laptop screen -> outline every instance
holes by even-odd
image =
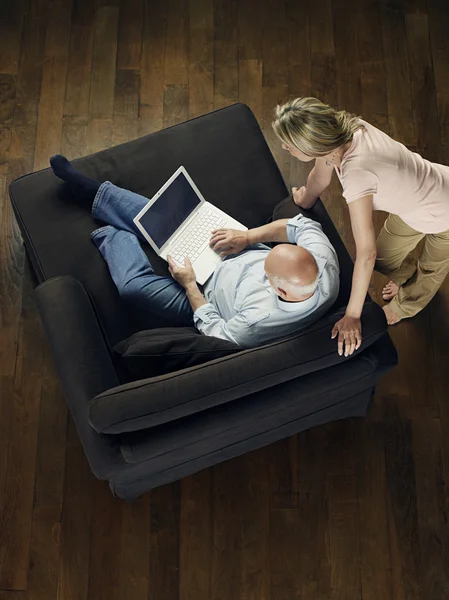
[[[139,220],[142,225],[158,247],[160,249],[200,203],[200,199],[182,172],[176,178],[150,207]]]

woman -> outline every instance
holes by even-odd
[[[449,167],[429,162],[362,119],[345,111],[338,111],[314,98],[299,98],[276,108],[273,128],[283,147],[302,162],[317,161],[308,178],[307,187],[293,188],[294,203],[303,208],[310,208],[329,184],[334,170],[341,181],[344,197],[348,203],[352,229],[356,245],[356,256],[351,294],[345,315],[332,329],[332,338],[338,337],[338,352],[347,356],[359,348],[362,340],[360,317],[373,269],[388,275],[392,279],[382,290],[383,299],[388,302],[384,309],[389,325],[413,316],[428,304],[443,282],[449,270]],[[390,213],[376,242],[372,210],[383,210]],[[411,259],[410,253],[424,237],[425,244],[417,263]]]

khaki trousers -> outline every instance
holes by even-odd
[[[390,303],[392,311],[402,318],[412,317],[424,308],[434,296],[443,282],[449,270],[449,230],[436,234],[426,234],[416,231],[395,215],[390,214],[386,220],[377,240],[377,257],[375,269],[386,275],[397,284],[401,286],[398,294]],[[424,237],[425,244],[417,262],[409,254]]]

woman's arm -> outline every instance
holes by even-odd
[[[311,208],[316,202],[318,198],[329,185],[331,181],[334,169],[334,166],[327,166],[325,158],[317,158],[314,167],[309,174],[306,188],[294,189],[293,197],[296,204],[305,209]]]
[[[376,247],[376,240],[373,219],[373,195],[369,195],[349,203],[349,208],[351,220],[351,224],[356,246],[356,257],[353,276],[351,294],[345,315],[334,327],[331,338],[338,336],[338,351],[341,356],[344,352],[346,357],[360,347],[362,340],[360,318],[374,267],[377,252]]]

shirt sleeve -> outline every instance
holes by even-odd
[[[287,222],[287,234],[289,242],[301,246],[310,252],[314,257],[318,265],[320,274],[328,262],[332,262],[338,269],[338,259],[335,250],[327,236],[323,232],[321,224],[300,214],[299,214]]]
[[[202,334],[233,342],[245,348],[255,347],[258,344],[251,330],[254,325],[261,320],[268,317],[268,313],[255,316],[251,314],[251,311],[242,311],[228,321],[221,318],[217,310],[211,303],[207,303],[198,308],[194,314],[194,323],[197,328]]]
[[[342,179],[343,195],[347,203],[352,202],[363,197],[377,193],[378,187],[378,178],[374,173],[366,169],[352,169],[346,173]]]

